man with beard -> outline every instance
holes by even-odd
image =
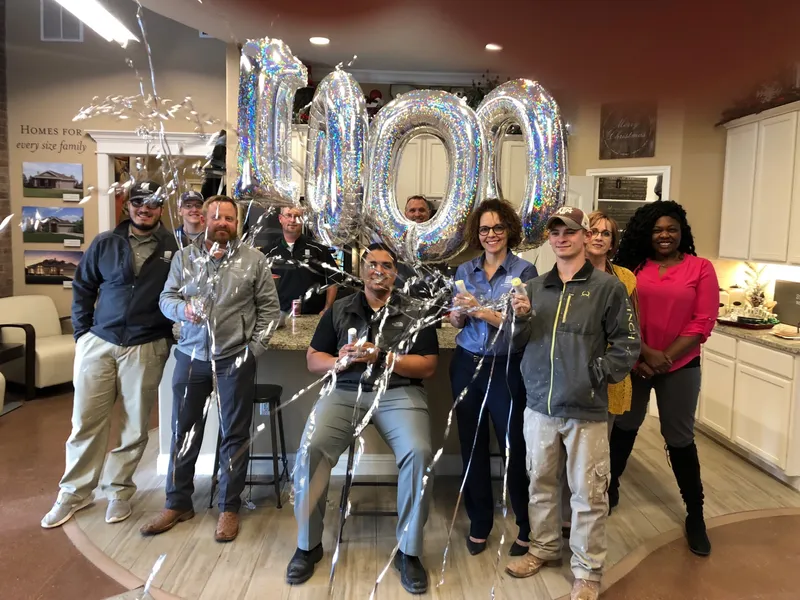
[[[171,259],[178,249],[173,234],[160,225],[164,195],[158,183],[147,181],[133,186],[130,191],[128,210],[130,217],[114,230],[99,234],[93,241],[80,263],[73,281],[72,320],[76,342],[74,370],[74,401],[71,434],[66,444],[66,469],[61,481],[57,501],[41,522],[43,528],[62,526],[77,511],[90,505],[102,471],[107,447],[112,407],[118,398],[122,404],[120,445],[110,452],[106,466],[106,481],[101,488],[109,500],[106,515],[106,523],[122,522],[132,514],[130,500],[136,489],[132,478],[147,443],[149,418],[168,353],[172,323],[158,312],[159,297],[169,272]]]
[[[230,542],[238,535],[241,494],[245,486],[257,356],[264,352],[279,319],[279,300],[265,255],[238,240],[238,206],[227,196],[211,196],[203,205],[206,228],[205,240],[182,249],[173,259],[168,280],[161,295],[160,307],[165,317],[181,323],[181,337],[178,343],[173,381],[173,408],[171,457],[166,480],[166,508],[139,530],[144,535],[159,534],[194,516],[192,499],[195,465],[202,443],[207,403],[212,392],[216,392],[221,423],[219,506],[220,513],[215,534],[216,542]]]
[[[205,225],[202,210],[204,200],[201,194],[192,190],[184,192],[180,197],[179,202],[179,212],[183,223],[177,228],[175,232],[181,244],[181,247],[184,247],[200,238],[205,229]]]

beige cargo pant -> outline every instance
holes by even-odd
[[[60,482],[60,498],[76,501],[85,499],[97,486],[106,461],[105,478],[101,491],[111,499],[129,500],[137,490],[132,478],[147,444],[150,411],[158,396],[158,388],[169,351],[168,340],[162,339],[135,346],[118,346],[105,341],[91,333],[86,333],[77,340],[73,375],[74,399],[71,434],[66,443],[66,470]],[[105,462],[113,406],[118,399],[122,402],[120,446],[112,450]]]
[[[606,553],[606,523],[608,508],[607,492],[609,480],[610,465],[607,421],[595,422],[551,417],[526,408],[524,415],[524,432],[527,450],[527,466],[530,479],[529,519],[531,527],[531,554],[547,561],[560,559],[562,542],[560,512],[561,476],[565,466],[571,495],[572,512],[570,546],[572,552],[571,567],[574,577],[600,582]]]

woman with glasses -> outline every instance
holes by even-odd
[[[636,289],[636,277],[631,271],[621,266],[612,264],[611,260],[616,253],[620,238],[619,228],[616,221],[601,211],[595,211],[589,215],[589,219],[592,237],[586,247],[586,258],[597,269],[617,277],[625,286],[635,313],[638,315],[638,305]],[[631,377],[627,376],[623,381],[608,386],[609,413],[608,418],[609,435],[611,435],[613,424],[616,416],[621,415],[630,410],[632,391]],[[566,479],[566,468],[562,477],[562,534],[568,538],[571,519],[570,492]]]
[[[503,449],[509,442],[508,489],[519,532],[509,551],[512,556],[524,555],[528,550],[530,529],[528,519],[528,482],[525,463],[526,449],[523,433],[523,416],[525,405],[525,391],[520,372],[521,352],[512,352],[509,324],[503,322],[502,299],[511,292],[513,278],[519,278],[524,282],[537,276],[535,266],[510,252],[522,241],[522,224],[514,209],[507,201],[488,199],[481,203],[468,221],[466,235],[471,247],[484,252],[480,256],[459,266],[455,275],[457,291],[449,322],[460,331],[456,339],[457,346],[450,367],[452,394],[457,404],[456,411],[464,472],[464,502],[471,523],[467,544],[470,554],[475,555],[485,550],[487,538],[493,527],[494,505],[491,480],[489,416],[492,421],[497,439]]]

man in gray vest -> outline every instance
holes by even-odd
[[[363,260],[364,290],[335,302],[332,308],[324,314],[316,330],[307,353],[308,368],[312,373],[323,374],[337,370],[336,389],[319,399],[307,423],[295,469],[295,516],[298,523],[298,547],[287,568],[286,581],[291,584],[302,584],[313,575],[315,564],[322,559],[322,531],[331,469],[354,439],[355,426],[361,422],[376,398],[378,381],[388,366],[393,365],[387,387],[371,420],[394,453],[399,472],[397,538],[401,545],[394,561],[404,588],[412,594],[425,593],[428,585],[427,574],[421,563],[424,525],[427,519],[430,488],[422,496],[423,480],[432,457],[428,408],[422,380],[434,374],[438,360],[438,341],[435,329],[428,327],[415,330],[419,321],[412,308],[400,304],[398,297],[392,295],[396,271],[396,257],[385,245],[373,244],[368,247]],[[352,329],[360,341],[356,346],[349,337]]]

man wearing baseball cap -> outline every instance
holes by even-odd
[[[524,425],[530,481],[529,519],[532,531],[529,552],[509,563],[505,571],[515,577],[528,577],[561,558],[560,479],[565,462],[573,510],[570,543],[572,553],[571,566],[575,578],[570,600],[594,600],[598,597],[606,550],[607,492],[610,468],[607,426],[607,383],[621,381],[631,370],[639,356],[640,346],[638,327],[625,287],[617,278],[595,269],[585,257],[585,245],[592,239],[588,217],[580,209],[564,206],[547,221],[548,239],[556,257],[556,264],[550,272],[526,283],[527,294],[513,294],[512,303],[517,324],[514,344],[525,348],[521,368],[526,390]]]
[[[205,230],[205,223],[202,210],[204,201],[202,194],[193,190],[189,190],[181,194],[179,201],[179,212],[183,223],[175,231],[176,236],[180,240],[181,248],[192,243],[198,239]]]
[[[147,444],[149,419],[168,354],[172,323],[159,311],[159,298],[170,270],[170,262],[178,247],[173,235],[160,224],[164,194],[159,183],[147,181],[134,184],[129,191],[128,208],[129,217],[114,229],[96,236],[80,262],[73,281],[72,322],[76,341],[74,375],[74,400],[71,433],[66,443],[66,467],[55,504],[41,522],[43,528],[58,527],[70,519],[75,512],[90,505],[105,462],[105,480],[101,487],[108,500],[106,523],[115,523],[127,519],[132,513],[130,501],[136,490],[133,475]],[[105,460],[112,408],[118,399],[122,406],[120,443]]]

